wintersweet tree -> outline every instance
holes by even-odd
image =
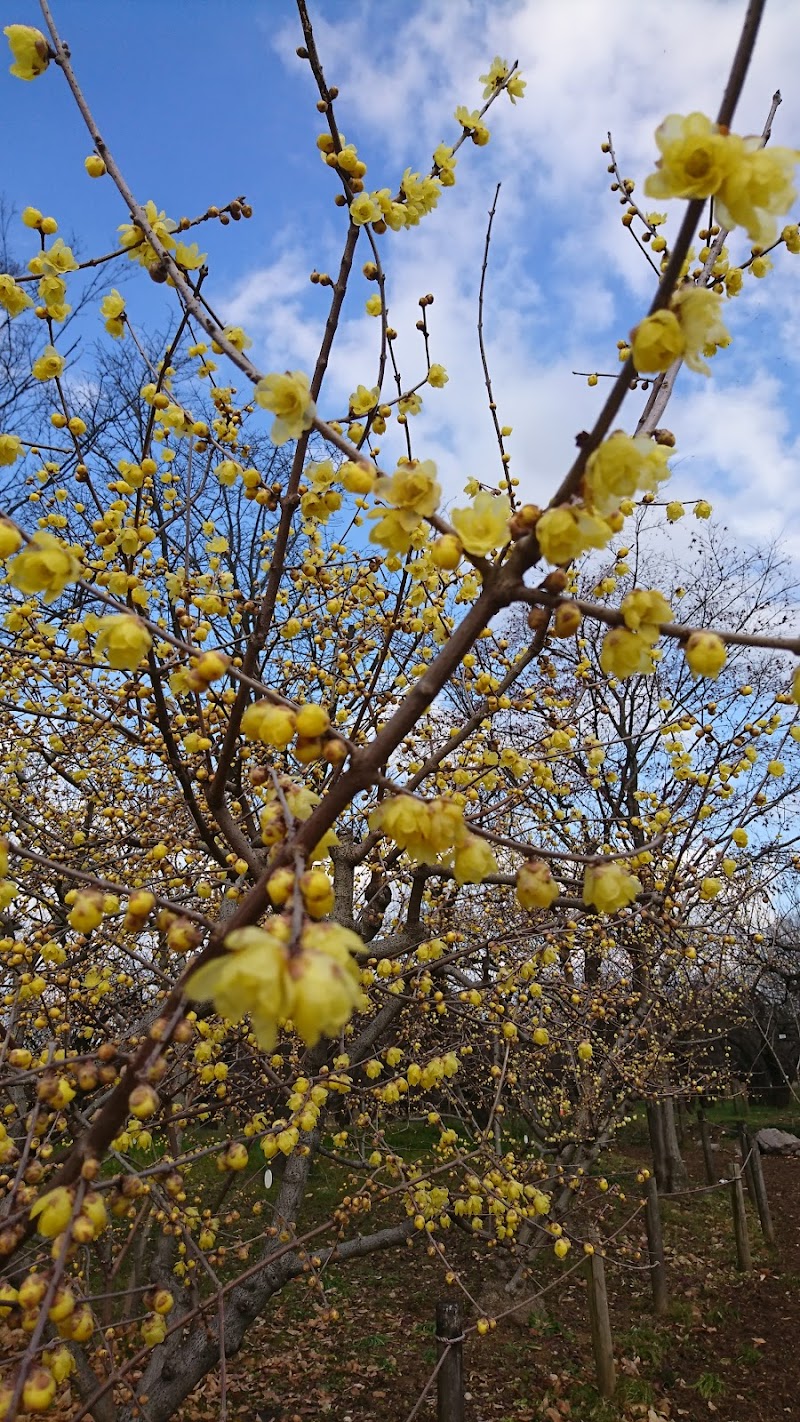
[[[466,1231],[525,1270],[543,1244],[561,1260],[571,1249],[570,1203],[601,1209],[605,1185],[587,1173],[630,1101],[674,1068],[679,1027],[707,1022],[727,938],[764,874],[784,871],[788,849],[750,841],[750,823],[765,806],[778,823],[788,783],[800,673],[762,673],[761,653],[798,654],[745,583],[728,602],[697,602],[697,623],[677,619],[674,590],[625,560],[640,506],[666,502],[675,439],[661,421],[680,363],[699,373],[728,338],[725,306],[766,270],[772,248],[800,251],[798,228],[786,225],[796,152],[731,130],[764,3],[751,0],[719,114],[666,117],[645,196],[686,201],[677,231],[639,206],[605,143],[625,213],[659,278],[597,419],[545,510],[533,505],[512,473],[488,363],[484,373],[505,476],[496,484],[470,480],[464,504],[445,510],[438,470],[413,432],[415,417],[449,377],[435,356],[428,292],[419,301],[423,362],[414,373],[399,369],[390,317],[393,234],[418,225],[446,195],[471,145],[486,145],[493,105],[525,96],[517,65],[492,60],[478,107],[461,106],[429,166],[372,189],[356,145],[342,136],[304,0],[297,0],[303,45],[324,123],[316,145],[342,214],[339,271],[310,274],[330,299],[313,370],[264,372],[251,361],[248,331],[217,316],[200,233],[254,215],[243,195],[179,221],[131,190],[89,107],[46,0],[42,28],[7,26],[15,79],[64,82],[88,133],[87,175],[117,188],[121,223],[111,251],[77,256],[46,212],[25,208],[19,266],[0,275],[4,333],[22,364],[21,399],[2,406],[4,617],[2,958],[0,1321],[8,1364],[0,1394],[5,1419],[79,1401],[73,1417],[169,1419],[208,1372],[225,1368],[273,1297],[298,1275],[324,1296],[325,1266],[416,1241],[459,1278],[448,1231]],[[346,295],[364,279],[378,338],[346,409],[330,407],[325,381]],[[64,335],[82,275],[100,266],[107,275],[91,332],[108,342],[87,382]],[[174,293],[175,321],[165,340],[144,333],[124,270]],[[429,1119],[431,1151],[411,1161],[391,1142],[394,1114],[409,1101]],[[311,1200],[315,1163],[341,1171],[340,1203],[321,1219]],[[743,725],[735,655],[752,648],[759,717]],[[280,1180],[268,1208],[249,1189],[267,1159]],[[586,554],[611,558],[594,594],[580,582]],[[645,383],[645,410],[616,428],[623,402]],[[510,1117],[529,1123],[538,1149],[519,1144]],[[524,644],[513,629],[519,612],[531,616]]]

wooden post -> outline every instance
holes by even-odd
[[[751,1203],[754,1209],[758,1208],[754,1179],[750,1137],[746,1126],[741,1122],[739,1129],[739,1138],[742,1162],[742,1171],[744,1180]]]
[[[682,1149],[684,1145],[684,1108],[682,1096],[676,1096],[674,1102],[675,1124],[678,1143]]]
[[[764,1177],[760,1149],[745,1127],[743,1133],[743,1144],[750,1154],[750,1164],[755,1202],[764,1239],[769,1244],[774,1245],[775,1238]]]
[[[442,1360],[437,1375],[437,1422],[464,1422],[463,1349],[463,1337],[459,1302],[455,1301],[442,1301],[436,1304],[436,1332],[439,1356]]]
[[[657,1315],[662,1315],[666,1312],[668,1297],[662,1230],[657,1183],[652,1175],[646,1180],[646,1224],[654,1310]]]
[[[746,1212],[742,1173],[740,1166],[734,1161],[732,1168],[731,1193],[734,1229],[737,1259],[737,1267],[742,1271],[749,1271],[752,1267]]]
[[[616,1377],[603,1259],[596,1251],[587,1257],[588,1296],[591,1332],[598,1386],[601,1396],[610,1398],[615,1391]]]
[[[706,1182],[710,1185],[715,1183],[717,1178],[715,1170],[709,1135],[707,1119],[703,1108],[698,1106],[698,1124],[703,1154]]]

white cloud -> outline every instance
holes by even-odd
[[[456,103],[479,104],[478,78],[496,53],[518,59],[529,88],[514,109],[504,97],[489,113],[492,142],[483,150],[466,143],[459,154],[457,187],[443,193],[438,211],[415,230],[383,238],[392,323],[400,333],[395,348],[406,388],[422,373],[417,299],[428,290],[437,298],[429,313],[432,355],[450,371],[450,385],[425,396],[425,412],[414,425],[415,453],[437,459],[448,498],[459,492],[468,474],[494,482],[500,471],[474,329],[487,212],[498,178],[502,183],[487,281],[486,340],[500,417],[515,428],[510,444],[523,498],[545,501],[573,458],[575,434],[592,423],[605,387],[589,390],[572,369],[617,371],[616,339],[625,336],[654,290],[655,276],[622,227],[599,145],[611,129],[623,171],[640,185],[654,159],[653,129],[666,113],[717,110],[745,6],[733,0],[673,0],[669,6],[642,5],[640,0],[565,0],[549,7],[538,0],[460,0],[457,7],[426,0],[410,8],[386,3],[377,9],[367,1],[316,0],[315,33],[328,80],[339,85],[338,120],[369,163],[368,184],[395,185],[407,164],[424,171],[435,144],[455,134],[452,116]],[[728,308],[735,342],[708,383],[684,373],[667,421],[679,435],[681,457],[674,488],[688,497],[708,494],[739,534],[768,537],[787,526],[800,538],[800,495],[794,492],[798,445],[788,393],[774,367],[798,359],[793,325],[800,310],[800,263],[780,252],[777,272],[763,282],[747,281],[745,294]],[[284,255],[244,280],[229,307],[258,338],[271,363],[311,364],[323,324],[310,316],[306,268],[298,255],[309,239],[301,232],[287,234]],[[735,123],[743,132],[760,130],[776,86],[785,88],[772,140],[791,144],[800,130],[800,95],[791,80],[800,69],[800,37],[795,0],[770,0]],[[356,277],[334,350],[322,409],[338,408],[357,382],[374,383],[378,326],[361,314],[369,288]],[[293,57],[296,27],[269,37],[277,54]],[[643,398],[636,394],[621,418],[632,425]],[[733,240],[734,260],[749,252],[746,240]],[[672,231],[681,207],[672,203]]]

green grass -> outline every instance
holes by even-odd
[[[706,1401],[712,1400],[722,1395],[725,1390],[725,1384],[718,1374],[711,1371],[700,1375],[694,1386],[699,1395]]]

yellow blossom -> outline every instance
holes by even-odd
[[[292,439],[298,439],[305,430],[311,427],[316,416],[316,409],[310,394],[308,377],[302,372],[270,373],[255,386],[255,400],[257,404],[271,411],[276,417],[271,430],[271,438],[274,444],[281,445]]]
[[[4,28],[4,33],[8,40],[14,62],[10,67],[10,74],[27,81],[39,76],[47,69],[50,59],[50,51],[47,39],[41,31],[31,26],[13,24]]]
[[[569,563],[590,547],[600,548],[605,546],[612,536],[612,531],[607,522],[580,506],[561,505],[545,511],[536,523],[535,532],[542,554],[547,561],[557,566]]]
[[[739,156],[741,140],[735,142],[702,113],[694,112],[686,116],[670,114],[657,129],[655,137],[661,156],[657,164],[657,171],[645,179],[644,192],[650,198],[706,198],[717,193]]]
[[[429,366],[427,381],[434,388],[443,388],[446,383],[448,383],[449,377],[446,370],[441,364],[434,363]]]
[[[100,312],[104,319],[106,331],[115,338],[123,337],[125,324],[124,320],[125,300],[117,289],[113,289],[103,300],[100,306]]]
[[[370,533],[370,542],[384,546],[390,553],[403,554],[411,549],[413,535],[420,526],[422,521],[421,515],[408,508],[389,509],[379,508],[370,511],[368,517],[372,520],[379,520]]]
[[[42,355],[36,359],[32,367],[32,373],[35,379],[45,382],[60,376],[64,370],[65,360],[52,345],[48,345]]]
[[[385,833],[407,852],[412,860],[422,863],[436,864],[439,855],[462,842],[466,832],[463,823],[463,810],[455,802],[439,798],[428,803],[416,799],[412,796],[402,794],[382,801],[372,812],[369,819],[370,828]]]
[[[456,850],[453,865],[455,879],[460,884],[481,883],[490,875],[499,872],[495,854],[485,840],[473,834],[467,834]]]
[[[369,389],[360,383],[356,390],[349,398],[349,409],[352,414],[358,416],[366,414],[377,406],[380,396],[379,386]]]
[[[233,930],[225,939],[225,952],[199,967],[190,977],[185,992],[194,1001],[213,1000],[216,1011],[236,1023],[250,1012],[255,1034],[260,1045],[270,1050],[276,1041],[278,1020],[287,1015],[290,987],[286,969],[285,934],[283,920],[271,920],[272,931],[254,927]]]
[[[506,543],[509,537],[508,524],[511,512],[510,501],[506,495],[495,496],[486,491],[481,491],[475,497],[470,508],[462,509],[452,509],[451,520],[462,546],[467,552],[477,556],[486,556]]]
[[[407,461],[401,463],[391,478],[380,477],[375,484],[375,493],[396,508],[410,511],[419,516],[428,516],[436,510],[441,497],[441,488],[436,478],[437,470],[434,461],[428,460],[423,462]]]
[[[623,599],[620,608],[627,628],[633,631],[639,631],[644,624],[658,625],[672,620],[672,609],[658,589],[635,589]]]
[[[740,140],[741,150],[717,192],[715,203],[715,219],[728,229],[739,225],[746,229],[751,242],[764,246],[775,241],[777,226],[775,218],[788,212],[797,196],[793,183],[794,169],[800,157],[798,150],[775,146],[763,146],[760,138],[753,137]]]
[[[0,308],[4,309],[12,319],[19,315],[25,309],[33,305],[33,300],[21,286],[15,282],[14,278],[7,273],[0,273]]]
[[[296,732],[296,717],[294,711],[289,708],[274,705],[266,699],[252,703],[246,709],[241,720],[241,733],[247,739],[260,741],[264,744],[282,748],[289,744]]]
[[[53,535],[40,530],[22,551],[17,554],[10,566],[9,582],[23,594],[42,593],[45,602],[49,602],[61,595],[67,585],[78,580],[81,573],[80,563],[70,549]]]
[[[320,923],[307,926],[300,938],[300,952],[290,959],[288,967],[289,1002],[287,1014],[306,1045],[313,1046],[323,1036],[335,1037],[350,1018],[361,999],[360,972],[353,954],[363,950],[363,942],[355,933],[332,923]]]
[[[21,456],[23,452],[21,439],[15,434],[0,434],[0,467],[13,465]]]
[[[554,879],[548,864],[540,859],[532,859],[525,862],[517,872],[516,887],[516,897],[521,907],[527,911],[549,908],[558,896],[560,891],[558,883]]]
[[[669,446],[659,444],[645,436],[629,436],[623,431],[615,431],[594,450],[587,461],[584,484],[587,500],[598,513],[605,515],[619,508],[623,500],[631,497],[638,491],[654,493],[662,481],[669,477],[668,460],[672,452]],[[591,546],[604,546],[605,541]]]
[[[615,861],[607,861],[602,864],[589,865],[585,873],[583,891],[583,901],[588,906],[594,906],[600,913],[612,913],[633,901],[642,888],[640,880],[624,865]]]
[[[707,901],[712,899],[718,895],[722,888],[722,883],[720,879],[713,877],[707,877],[702,880],[700,890],[700,898]]]
[[[652,373],[666,371],[674,361],[683,357],[686,345],[685,336],[675,313],[668,309],[660,309],[644,318],[632,331],[632,358],[636,370],[641,373]]]
[[[22,537],[18,529],[6,519],[0,518],[0,561],[4,561],[17,552],[22,543]]]
[[[357,227],[380,220],[381,216],[381,209],[379,204],[368,192],[362,192],[355,197],[349,208],[351,220]]]
[[[676,500],[667,503],[666,508],[666,515],[668,522],[673,523],[677,521],[684,516],[685,512],[684,505],[680,502]]]
[[[690,634],[684,649],[686,661],[695,677],[701,676],[716,679],[725,664],[727,655],[724,641],[715,633],[701,631]]]
[[[38,1232],[46,1238],[55,1238],[67,1228],[72,1214],[73,1198],[70,1189],[62,1186],[51,1190],[38,1198],[31,1208],[30,1217],[37,1221]]]
[[[712,511],[712,505],[703,499],[696,501],[694,508],[694,516],[699,519],[706,519],[710,518]]]
[[[717,349],[730,345],[730,336],[721,319],[722,297],[707,289],[689,284],[676,291],[671,303],[678,319],[685,343],[683,358],[690,369],[708,375],[710,371],[702,356],[713,356]]]
[[[96,654],[104,656],[112,668],[118,670],[124,669],[135,670],[152,645],[152,636],[142,621],[133,615],[123,613],[106,616],[99,620],[95,645]]]
[[[658,628],[644,625],[640,631],[631,631],[626,628],[613,628],[605,635],[600,654],[600,666],[607,675],[624,679],[636,674],[650,674],[654,669],[653,646],[658,637]]]

